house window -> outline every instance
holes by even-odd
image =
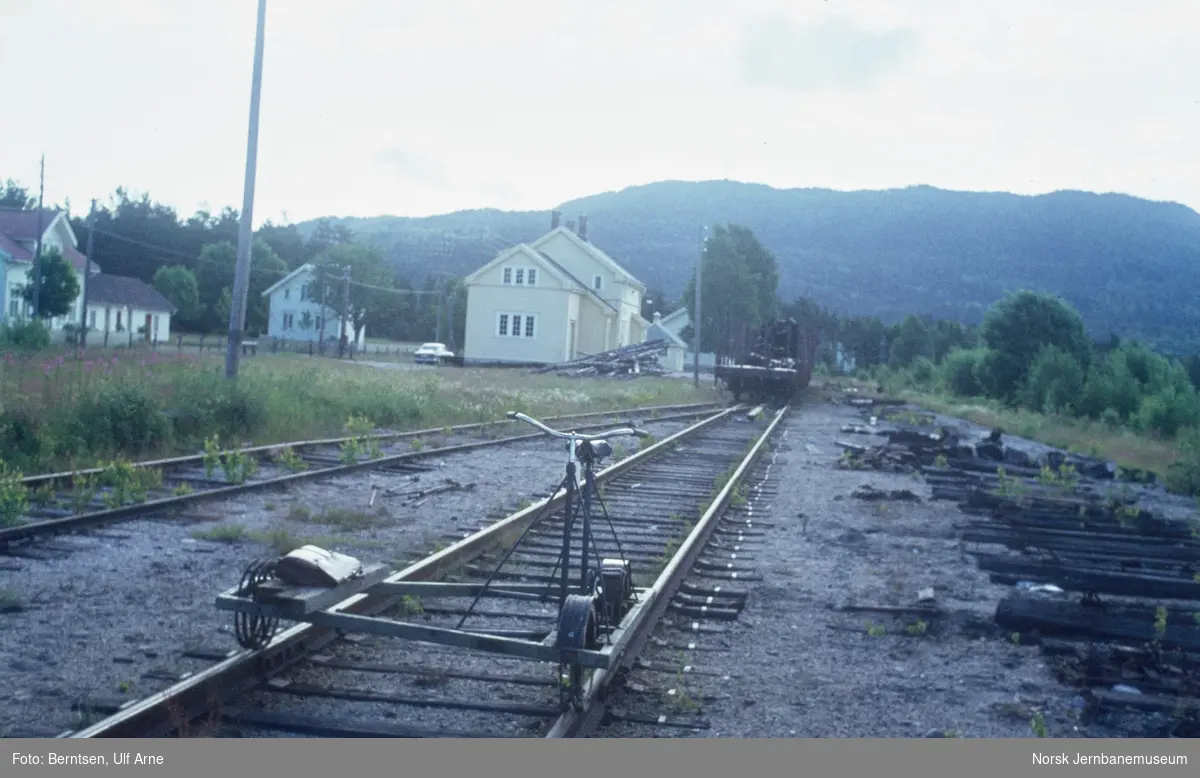
[[[123,331],[122,316],[122,311],[117,311],[116,316],[116,331],[119,332]]]
[[[505,267],[503,271],[503,284],[512,284],[512,268]]]
[[[525,272],[523,268],[517,268],[516,271],[515,283],[518,285],[524,285],[524,272]]]
[[[603,277],[598,274],[593,276],[593,289],[598,291],[602,289],[603,285]]]
[[[322,316],[316,316],[315,319],[315,326],[318,330],[321,328],[322,324]]]
[[[284,299],[290,299],[290,289],[285,287],[284,292]]]
[[[502,337],[525,338],[534,338],[536,331],[536,315],[501,313],[498,317],[497,335]]]
[[[531,286],[536,285],[537,271],[535,268],[530,268],[527,273],[527,285]]]

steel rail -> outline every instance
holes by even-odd
[[[112,523],[159,511],[167,511],[198,503],[257,491],[282,487],[303,481],[342,475],[366,469],[372,469],[404,462],[533,440],[545,436],[541,431],[527,434],[396,454],[282,475],[272,478],[196,491],[192,493],[125,505],[103,510],[0,528],[0,548],[39,537],[64,533]],[[655,423],[693,418],[707,411],[697,411],[675,415],[657,417],[651,421]],[[578,430],[607,429],[612,423],[581,425]],[[619,415],[611,413],[599,415]]]
[[[237,651],[221,662],[149,697],[128,703],[122,710],[85,728],[59,736],[69,738],[163,737],[224,702],[257,687],[264,681],[337,639],[338,630],[302,623],[279,633],[262,649]],[[434,580],[480,555],[513,540],[545,511],[560,509],[565,503],[567,491],[563,489],[413,564],[385,579],[385,583]],[[593,476],[602,484],[665,452],[745,407],[739,404],[720,411],[613,464]],[[389,610],[402,601],[399,596],[366,592],[352,596],[325,610],[329,612],[373,616]],[[530,437],[545,437],[540,432]]]
[[[239,448],[223,449],[221,453],[237,453],[253,455],[265,455],[285,449],[301,450],[339,445],[353,440],[366,441],[381,441],[443,433],[448,429],[455,434],[500,426],[511,426],[515,424],[514,420],[508,418],[494,421],[472,423],[414,430],[393,431],[354,436],[261,444]],[[640,414],[673,411],[699,411],[719,406],[720,402],[709,402],[639,407],[554,416],[548,418],[557,421],[629,414]],[[94,467],[68,471],[45,473],[25,476],[18,481],[28,487],[67,481],[80,476],[97,475],[104,473],[103,468]],[[203,463],[205,453],[198,453],[167,458],[139,461],[130,463],[133,467],[141,469],[178,467]]]
[[[562,714],[546,734],[546,738],[569,738],[586,736],[603,720],[607,687],[622,669],[628,669],[639,654],[676,593],[722,518],[731,496],[748,474],[790,408],[786,406],[780,409],[698,521],[649,590],[639,595],[645,605],[630,616],[632,623],[620,625],[612,636],[615,657],[612,669],[597,669],[585,683],[581,710],[571,710]]]

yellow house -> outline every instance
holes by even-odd
[[[533,242],[509,248],[465,279],[467,290],[466,332],[463,353],[464,363],[555,363],[643,342],[650,323],[639,314],[645,286],[587,239],[587,217],[581,215],[577,232],[572,221],[560,226],[561,213],[554,211],[550,231]]]

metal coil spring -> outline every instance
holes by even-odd
[[[234,615],[236,638],[242,647],[248,649],[259,649],[268,644],[273,637],[278,627],[278,617],[237,611]],[[249,564],[242,575],[238,591],[238,596],[254,598],[259,584],[274,578],[276,560],[257,560]]]

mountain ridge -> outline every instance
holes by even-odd
[[[1172,352],[1192,349],[1200,335],[1200,304],[1192,300],[1200,278],[1200,214],[1182,203],[1150,200],[1122,193],[1063,190],[1033,195],[950,190],[922,184],[881,190],[838,190],[816,187],[780,189],[763,184],[711,179],[703,182],[663,181],[575,198],[557,206],[566,221],[587,213],[590,238],[643,281],[677,299],[694,268],[702,224],[735,223],[750,227],[780,261],[780,295],[787,301],[803,294],[836,311],[852,315],[877,315],[891,322],[910,312],[973,323],[1002,295],[1019,287],[1060,294],[1079,310],[1094,337],[1105,338],[1112,332],[1141,339]],[[378,216],[329,218],[381,247],[399,273],[422,276],[433,267],[461,275],[477,268],[507,246],[538,237],[550,227],[550,212],[481,208],[423,217]],[[296,225],[307,234],[317,220]]]

